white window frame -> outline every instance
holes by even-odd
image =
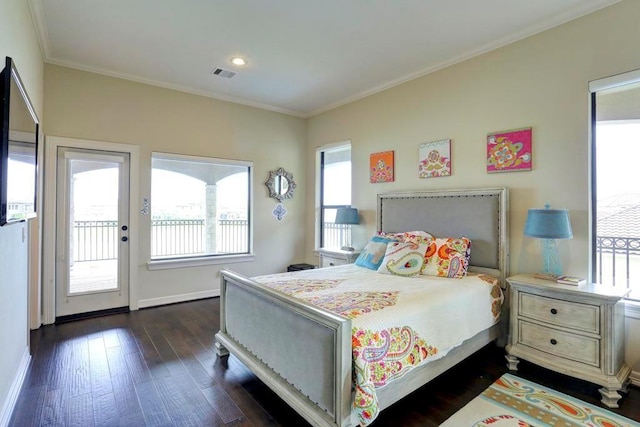
[[[589,142],[590,146],[588,151],[589,203],[589,278],[593,281],[597,265],[596,262],[596,249],[595,245],[596,229],[596,206],[593,199],[594,189],[596,185],[596,178],[593,172],[597,166],[594,154],[595,148],[595,115],[596,111],[593,108],[595,101],[596,92],[630,84],[640,82],[640,70],[635,70],[628,72],[619,74],[596,80],[590,81],[588,86],[589,90]],[[631,318],[640,319],[640,304],[636,301],[627,300],[625,306],[625,316]]]
[[[315,189],[315,214],[314,237],[314,245],[315,251],[321,249],[320,244],[322,240],[322,221],[323,217],[322,212],[322,185],[321,187],[322,179],[322,168],[321,161],[323,152],[333,150],[344,147],[349,147],[352,153],[352,140],[344,140],[337,142],[323,145],[316,148],[316,158],[315,162],[316,166]],[[353,161],[350,162],[353,168]]]
[[[253,197],[253,174],[254,165],[252,161],[237,160],[169,153],[159,152],[152,152],[151,159],[164,159],[174,161],[179,161],[214,164],[220,165],[241,166],[247,167],[249,176],[248,185],[248,252],[237,254],[215,254],[157,259],[151,259],[151,250],[149,252],[149,260],[147,266],[148,270],[156,270],[213,265],[230,264],[254,261],[255,257],[254,253],[253,236],[253,210],[254,206]],[[150,249],[151,247],[151,240],[149,240]],[[151,227],[151,220],[148,225]],[[149,234],[151,239],[151,230]]]

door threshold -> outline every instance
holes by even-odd
[[[80,320],[116,314],[126,313],[130,312],[129,307],[125,306],[124,307],[120,307],[81,313],[74,314],[56,317],[55,324],[57,324]]]

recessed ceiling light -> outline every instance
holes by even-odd
[[[237,56],[236,57],[232,57],[230,60],[231,63],[238,66],[242,66],[246,65],[248,61],[244,58]]]

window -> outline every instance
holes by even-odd
[[[592,183],[591,187],[592,215],[591,239],[592,243],[592,277],[594,282],[631,288],[629,299],[640,301],[640,191],[635,173],[635,169],[640,152],[640,72],[633,72],[591,83],[592,99]]]
[[[349,246],[351,242],[351,225],[334,224],[337,209],[343,207],[349,207],[351,203],[351,146],[349,141],[328,147],[321,148],[317,153],[319,176],[319,186],[318,190],[319,198],[319,227],[316,241],[317,247],[328,248],[338,248],[342,246]]]
[[[151,228],[151,260],[169,260],[249,254],[251,250],[251,179],[253,164],[248,162],[159,153],[152,153]]]

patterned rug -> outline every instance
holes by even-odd
[[[525,427],[534,426],[573,427],[577,426],[630,427],[640,427],[640,423],[631,420],[599,407],[584,402],[553,390],[514,376],[509,374],[505,374],[480,395],[475,398],[446,421],[441,427]]]

